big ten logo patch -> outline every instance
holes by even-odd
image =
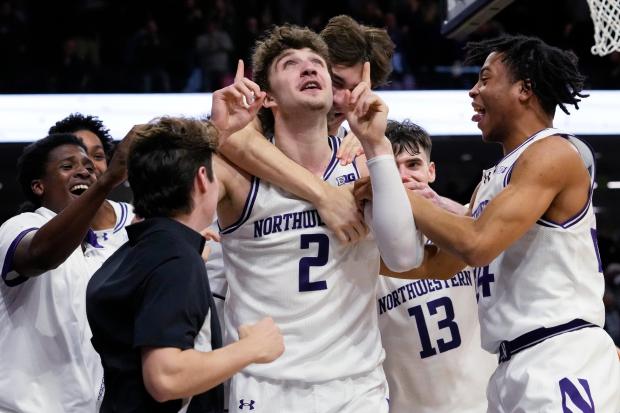
[[[356,178],[354,173],[350,173],[348,174],[336,177],[336,181],[338,186],[339,186],[355,181]]]

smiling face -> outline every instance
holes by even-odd
[[[411,180],[422,183],[428,184],[434,182],[435,178],[435,164],[429,160],[428,156],[422,149],[418,154],[413,155],[404,149],[395,157],[399,173],[403,182],[406,182]]]
[[[309,111],[326,114],[332,105],[332,87],[326,61],[319,55],[307,47],[302,49],[288,49],[275,58],[269,69],[269,82],[270,90],[265,106],[270,107],[276,107],[281,111],[293,114],[297,114]]]
[[[493,51],[487,58],[480,72],[478,81],[469,92],[475,113],[472,117],[472,121],[476,122],[484,140],[490,142],[503,142],[507,137],[520,109],[519,98],[522,82],[513,80],[508,67],[502,60],[502,55]]]
[[[330,132],[335,133],[345,119],[346,105],[346,91],[352,91],[362,80],[363,61],[352,66],[336,65],[332,65],[332,77],[333,105],[328,116],[328,124]]]
[[[96,176],[99,177],[107,170],[107,161],[105,152],[101,141],[97,135],[88,130],[79,130],[73,133],[75,135],[82,141],[87,148],[87,153],[94,165]]]
[[[38,179],[33,180],[31,186],[32,192],[41,199],[41,205],[57,213],[61,211],[72,201],[78,197],[96,181],[95,170],[93,163],[83,149],[76,145],[66,144],[57,147],[49,152],[46,163],[44,176]]]

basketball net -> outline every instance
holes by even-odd
[[[587,0],[589,5],[592,19],[594,23],[595,36],[595,44],[591,49],[592,54],[602,56],[609,54],[615,51],[620,51],[620,0]]]

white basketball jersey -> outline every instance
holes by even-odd
[[[269,379],[320,382],[371,372],[382,362],[383,357],[374,299],[379,263],[379,252],[373,239],[366,239],[353,245],[342,245],[321,220],[314,206],[273,185],[254,177],[245,208],[238,222],[221,230],[222,247],[229,289],[225,304],[225,318],[226,338],[228,342],[238,338],[237,329],[241,324],[256,322],[266,316],[272,316],[284,335],[285,352],[281,357],[269,364],[253,364],[245,369],[244,373]],[[323,178],[334,186],[357,180],[359,174],[354,164],[341,166],[336,157],[339,142],[337,138],[329,137],[332,156]]]
[[[92,336],[86,315],[85,291],[92,273],[80,247],[76,248],[61,265],[36,277],[24,278],[12,268],[13,255],[23,236],[42,227],[57,214],[41,206],[33,213],[24,213],[7,220],[0,228],[0,260],[3,280],[0,280],[0,345],[2,352],[0,359],[0,412],[18,412],[75,413],[96,411],[97,398],[100,392],[103,373],[100,360],[90,341]]]
[[[377,307],[382,340],[386,355],[383,366],[389,383],[391,413],[483,413],[487,411],[486,388],[489,378],[497,366],[497,357],[482,349],[480,341],[480,328],[478,320],[473,272],[469,267],[447,280],[406,280],[381,276],[377,287]]]
[[[539,327],[551,327],[579,318],[601,326],[604,322],[604,306],[602,301],[604,282],[596,237],[596,224],[591,201],[592,186],[589,200],[577,214],[565,222],[558,223],[540,219],[520,238],[488,265],[474,270],[477,281],[477,291],[483,348],[496,353],[502,340],[511,340]],[[493,168],[485,170],[474,202],[473,217],[478,218],[488,203],[503,190],[510,180],[512,169],[519,156],[533,143],[548,136],[560,134],[571,141],[579,150],[590,172],[592,184],[594,180],[594,165],[589,158],[593,155],[582,142],[555,129],[545,129],[532,136],[505,157]]]

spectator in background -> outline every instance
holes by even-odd
[[[221,29],[218,21],[210,19],[206,24],[206,32],[197,37],[196,44],[196,51],[202,70],[203,79],[202,86],[202,91],[212,91],[222,87],[222,82],[225,76],[230,73],[229,65],[230,53],[233,49],[233,43],[229,34]]]
[[[57,77],[55,86],[58,92],[63,93],[77,93],[92,90],[92,83],[96,68],[99,66],[99,45],[97,41],[80,36],[73,36],[66,39],[62,46],[62,54],[60,59]]]
[[[28,33],[28,28],[26,16],[20,10],[16,9],[11,1],[7,0],[0,1],[0,54],[3,62],[0,66],[0,91],[5,92],[19,91],[20,85],[22,82],[18,80],[23,76],[23,68],[28,73],[26,64],[29,50],[27,45]]]
[[[156,92],[170,92],[170,82],[169,75],[166,69],[166,58],[168,51],[168,44],[165,36],[160,33],[158,22],[150,15],[145,23],[134,35],[129,41],[127,49],[127,63],[135,73],[139,81],[139,91],[147,93]]]

